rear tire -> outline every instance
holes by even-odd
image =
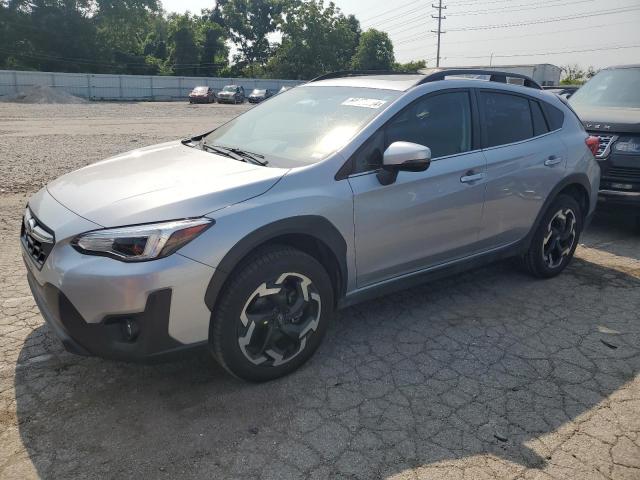
[[[571,261],[578,244],[583,225],[583,216],[578,202],[571,196],[562,194],[557,197],[545,213],[533,237],[528,252],[522,257],[521,262],[528,273],[537,278],[551,278],[561,273]]]
[[[330,278],[323,266],[314,258],[303,252],[284,245],[275,245],[259,249],[242,262],[229,279],[214,310],[210,326],[209,341],[213,355],[224,368],[232,374],[246,380],[259,382],[271,380],[291,373],[307,361],[313,354],[320,344],[333,314],[334,294]]]

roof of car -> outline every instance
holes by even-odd
[[[640,64],[629,64],[627,65],[620,65],[610,66],[603,69],[604,70],[619,69],[636,68],[640,68]]]
[[[348,86],[355,87],[385,89],[401,91],[406,91],[414,87],[425,83],[438,82],[444,80],[473,81],[484,80],[494,83],[509,84],[509,78],[520,79],[524,87],[542,90],[541,86],[531,78],[525,75],[517,73],[479,69],[437,69],[421,69],[419,73],[411,74],[392,72],[360,71],[341,71],[325,74],[310,81],[306,85],[337,86]]]
[[[416,85],[424,76],[420,74],[409,74],[401,75],[381,74],[379,75],[366,75],[342,77],[316,81],[309,85],[328,86],[343,86],[364,87],[393,90],[405,91]]]

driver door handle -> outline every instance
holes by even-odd
[[[460,180],[461,183],[472,183],[481,180],[485,177],[485,173],[478,173],[474,174],[473,172],[467,172],[467,174],[461,177]]]

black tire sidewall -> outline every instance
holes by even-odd
[[[543,278],[550,278],[555,276],[562,272],[571,261],[578,244],[582,232],[584,216],[578,203],[573,197],[566,195],[559,195],[553,202],[544,215],[533,237],[529,252],[528,251],[530,266],[536,275]],[[569,254],[564,258],[559,266],[554,268],[549,267],[545,262],[543,258],[543,241],[547,231],[547,226],[553,217],[559,210],[570,208],[575,213],[576,219],[576,238]]]
[[[288,247],[268,249],[254,256],[235,272],[224,290],[212,316],[212,324],[210,330],[210,345],[216,358],[230,373],[245,380],[261,382],[271,380],[288,374],[297,369],[311,357],[322,341],[333,313],[334,297],[333,288],[328,274],[319,262],[309,255]],[[321,315],[317,330],[309,335],[305,349],[289,362],[276,367],[267,367],[253,364],[244,355],[238,343],[237,329],[241,313],[250,295],[264,282],[273,280],[285,272],[299,273],[308,277],[320,295],[321,301]]]

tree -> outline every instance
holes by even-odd
[[[589,66],[585,72],[578,64],[570,64],[562,67],[561,68],[562,75],[563,77],[560,83],[567,85],[580,85],[584,83],[595,75],[597,71],[593,66]]]
[[[204,19],[200,26],[200,35],[202,39],[202,51],[200,59],[200,74],[208,76],[215,76],[228,62],[228,56],[229,50],[225,43],[226,37],[224,29],[218,24]]]
[[[230,38],[236,45],[238,52],[233,58],[239,69],[248,67],[250,71],[255,67],[264,66],[267,62],[272,50],[268,35],[276,31],[281,18],[281,13],[284,6],[284,0],[226,0],[218,4],[211,15],[215,19],[219,19],[223,27],[228,31]]]
[[[399,63],[395,63],[393,67],[394,71],[406,73],[418,73],[419,70],[427,68],[427,64],[425,60],[419,60],[417,61],[412,61],[403,64]]]
[[[361,35],[358,47],[352,61],[353,68],[357,70],[391,70],[395,63],[394,51],[392,43],[386,32],[382,32],[374,29],[369,29]]]
[[[282,33],[282,40],[266,67],[267,75],[280,78],[309,79],[326,72],[348,69],[357,44],[360,27],[355,17],[345,17],[332,2],[325,8],[323,1],[312,0],[307,2],[293,2],[287,5],[283,12],[281,29]]]
[[[198,73],[199,53],[196,43],[196,32],[197,24],[194,18],[188,13],[182,15],[178,14],[171,14],[169,17],[169,54],[168,63],[176,75],[195,75]]]

